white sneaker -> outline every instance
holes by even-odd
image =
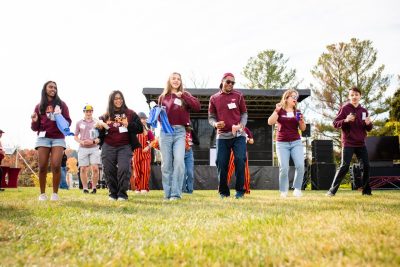
[[[141,191],[137,190],[135,190],[135,191],[136,194],[140,194]]]
[[[147,194],[149,192],[146,190],[141,190],[140,193],[143,194]]]
[[[57,193],[54,193],[51,195],[51,199],[49,200],[54,201],[58,201],[60,199]]]
[[[302,197],[303,195],[301,190],[299,189],[294,189],[293,194],[294,197]]]
[[[286,190],[285,192],[281,192],[280,195],[281,198],[286,198],[288,196],[288,192]]]
[[[108,199],[110,201],[115,201],[118,200],[110,196]]]
[[[41,194],[40,194],[38,198],[39,201],[47,201],[48,198],[47,197],[45,193]]]
[[[176,197],[172,197],[168,200],[172,201],[176,201],[180,199],[181,198]]]
[[[117,201],[127,201],[127,199],[126,198],[118,197]]]

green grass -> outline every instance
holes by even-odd
[[[129,202],[109,202],[106,190],[99,190],[98,195],[84,195],[78,190],[60,191],[61,201],[38,203],[39,188],[18,188],[0,192],[0,266],[35,265],[125,266],[129,265],[198,266],[266,266],[400,266],[400,191],[374,191],[373,197],[361,196],[360,192],[341,189],[334,198],[326,198],[323,191],[307,191],[302,199],[293,198],[281,199],[277,191],[252,191],[248,197],[242,200],[229,199],[219,200],[216,191],[197,191],[192,195],[185,195],[183,200],[175,202],[162,202],[162,191],[152,191],[147,195],[136,195],[131,192]]]

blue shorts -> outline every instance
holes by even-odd
[[[64,147],[65,150],[66,148],[66,144],[65,139],[58,139],[42,137],[38,137],[36,143],[35,142],[35,147],[36,151],[39,147],[47,147],[52,148],[50,147],[55,147],[59,146]]]

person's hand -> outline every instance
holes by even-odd
[[[241,130],[241,125],[239,124],[237,125],[232,125],[232,132],[235,137],[236,135],[236,133]]]
[[[365,121],[366,125],[370,125],[371,124],[371,120],[369,116],[365,118]]]
[[[182,98],[181,97],[183,93],[179,91],[179,92],[174,93],[178,98]]]
[[[351,122],[355,121],[355,115],[351,113],[348,115],[347,116],[345,120],[345,122]]]
[[[303,114],[300,114],[300,118],[299,122],[304,123],[305,122]]]
[[[225,125],[224,121],[218,121],[220,122],[216,122],[214,126],[218,129],[221,129],[225,127]]]
[[[59,105],[56,105],[54,109],[54,112],[52,113],[57,114],[61,114],[61,109]]]
[[[147,152],[150,148],[151,147],[147,146],[143,149],[143,152]]]
[[[282,109],[282,104],[281,103],[277,103],[276,106],[275,111],[278,112]]]
[[[37,122],[38,120],[38,115],[35,111],[31,116],[31,118],[33,122]]]

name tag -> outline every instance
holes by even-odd
[[[366,118],[366,112],[362,112],[362,120],[365,120]]]
[[[38,133],[40,134],[37,136],[41,137],[45,137],[46,133],[46,131],[42,131]]]
[[[83,124],[81,124],[80,127],[80,129],[85,129],[85,125]]]
[[[182,106],[182,100],[178,98],[175,98],[174,103],[175,104],[181,106]]]
[[[294,112],[287,112],[287,118],[294,118]]]
[[[228,106],[229,109],[233,109],[237,107],[235,103],[229,103]]]
[[[120,127],[119,128],[119,133],[129,132],[128,131],[128,129],[126,127],[122,126]]]

